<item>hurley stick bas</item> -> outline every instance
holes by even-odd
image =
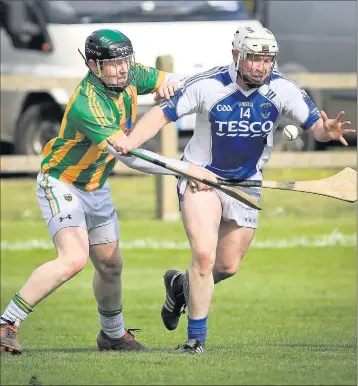
[[[233,186],[224,186],[218,183],[213,182],[206,179],[199,178],[189,173],[184,172],[157,159],[151,157],[147,155],[141,153],[135,150],[130,150],[128,153],[136,157],[171,171],[179,175],[186,177],[195,181],[203,183],[211,187],[222,191],[227,194],[231,197],[244,203],[250,207],[261,211],[258,201],[249,195],[240,190],[240,189]],[[112,143],[107,139],[107,143],[113,147]]]
[[[357,173],[353,168],[346,167],[338,173],[327,178],[317,180],[301,181],[272,181],[242,180],[219,180],[219,184],[227,186],[252,187],[261,187],[271,189],[294,191],[320,195],[348,202],[353,202],[357,201]]]

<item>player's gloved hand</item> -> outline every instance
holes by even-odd
[[[113,140],[107,140],[108,143],[121,155],[127,155],[129,151],[135,148],[134,145],[130,139],[127,135],[123,135]]]
[[[158,88],[155,95],[154,100],[157,101],[161,99],[169,99],[173,96],[175,92],[178,88],[179,83],[175,82],[168,82]]]
[[[214,182],[218,182],[216,177],[213,173],[206,169],[194,164],[190,163],[189,164],[188,170],[187,172],[198,178],[203,179],[205,179]],[[197,181],[191,180],[190,185],[192,192],[199,191],[211,190],[213,189],[209,186],[203,183]],[[193,183],[194,182],[195,182],[196,188],[196,190]]]

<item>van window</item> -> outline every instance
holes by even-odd
[[[194,21],[207,20],[211,21],[220,20],[241,20],[249,18],[245,5],[243,1],[148,1],[52,1],[44,2],[49,23],[56,24],[102,23],[159,22],[186,21]]]

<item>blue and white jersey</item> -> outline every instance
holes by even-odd
[[[248,90],[242,89],[236,82],[236,73],[233,62],[230,66],[216,67],[209,71],[198,74],[188,78],[171,99],[163,101],[160,105],[167,117],[173,121],[191,113],[208,114],[208,125],[204,128],[196,128],[192,137],[184,151],[184,156],[187,161],[205,167],[220,177],[230,179],[246,179],[260,171],[262,166],[269,160],[273,146],[273,133],[277,126],[279,116],[286,116],[294,121],[304,130],[310,128],[320,117],[320,112],[302,88],[291,79],[279,72],[275,71],[271,74],[270,79],[260,88]]]

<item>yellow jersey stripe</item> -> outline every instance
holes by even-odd
[[[90,102],[95,113],[95,116],[94,116],[97,122],[100,122],[101,127],[106,125],[106,122],[104,118],[103,117],[104,114],[101,115],[100,111],[98,108],[99,103],[96,100],[96,95],[93,89],[94,88],[90,88]]]
[[[110,126],[110,124],[105,114],[101,105],[97,99],[96,100],[96,95],[94,95],[95,100],[95,104],[102,118],[105,123],[105,125]]]
[[[100,119],[98,116],[98,112],[96,112],[94,107],[93,104],[93,95],[94,93],[91,87],[90,87],[88,83],[86,89],[86,94],[88,98],[88,105],[92,114],[96,121],[99,125],[103,126],[104,124]]]
[[[41,172],[45,173],[50,169],[55,166],[59,164],[61,161],[66,155],[69,150],[78,144],[78,141],[74,140],[69,140],[63,144],[59,149],[54,152],[48,164],[46,165],[45,166],[43,171]]]
[[[93,105],[93,91],[88,84],[86,91],[87,96],[88,94],[88,105],[90,109],[93,116],[98,124],[102,126],[103,124],[103,123],[98,116],[98,112],[95,109]]]
[[[96,162],[101,155],[102,154],[96,145],[91,145],[87,151],[80,160],[77,165],[73,165],[68,167],[61,175],[59,179],[60,181],[65,182],[71,184],[77,179],[79,175],[83,170],[88,168],[92,163]]]
[[[102,150],[106,148],[108,146],[107,139],[112,140],[118,138],[123,135],[125,135],[123,131],[122,130],[118,130],[118,131],[114,133],[108,137],[99,144],[96,146],[101,150]]]
[[[51,139],[45,146],[44,150],[43,151],[43,157],[44,159],[47,158],[48,155],[52,152],[53,146],[57,138],[56,136],[55,138]]]
[[[131,94],[131,99],[132,103],[131,104],[132,118],[132,122],[133,124],[136,120],[137,114],[137,88],[133,86],[128,86],[126,90],[129,91],[130,96]]]
[[[63,138],[64,132],[67,125],[67,119],[68,113],[72,106],[74,101],[77,96],[78,92],[81,90],[82,86],[78,86],[72,95],[68,103],[62,120],[58,137]]]
[[[102,126],[110,126],[110,123],[109,123],[99,102],[96,98],[96,94],[94,90],[93,86],[89,86],[89,106],[94,117],[98,123]]]
[[[99,186],[100,180],[102,176],[109,161],[113,159],[115,157],[111,154],[108,154],[103,164],[97,168],[93,175],[91,179],[87,184],[86,187],[86,191],[92,191],[96,190]]]
[[[43,151],[43,159],[46,159],[50,154],[53,150],[53,147],[58,137],[54,138],[47,143]],[[83,134],[78,131],[76,131],[76,135],[74,140],[70,140],[72,141],[70,142],[74,144],[71,147],[76,145],[76,141],[79,142],[83,139],[85,138]],[[41,169],[42,173],[46,173],[49,169],[49,163],[48,163]],[[50,162],[52,161],[53,155],[52,155],[50,160],[48,161]]]
[[[127,117],[126,115],[126,111],[124,103],[124,98],[122,92],[118,101],[121,111],[120,127],[121,129],[125,129],[126,121]]]
[[[161,71],[159,71],[159,72],[156,84],[153,90],[154,91],[158,88],[165,83],[166,74],[168,73]]]
[[[85,137],[82,133],[77,130],[76,129],[76,133],[75,140],[79,141],[85,138]]]
[[[114,98],[112,98],[115,103],[117,108],[120,113],[121,118],[120,121],[120,127],[121,129],[125,129],[126,117],[126,113],[124,103],[123,93],[121,93],[118,99]]]

